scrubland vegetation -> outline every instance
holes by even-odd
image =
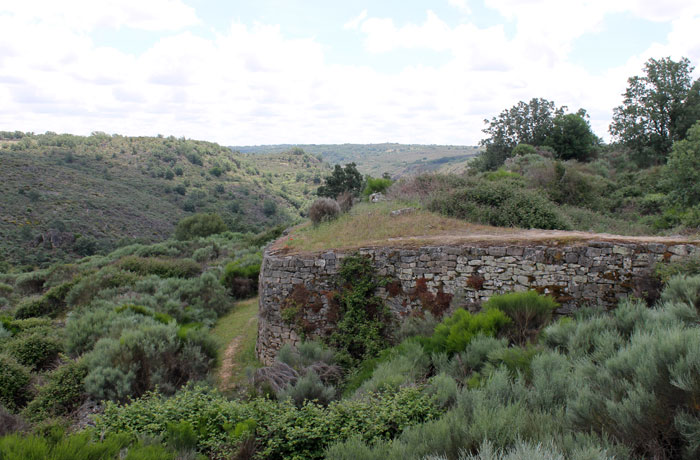
[[[424,459],[698,459],[700,448],[700,261],[693,258],[657,265],[655,274],[664,287],[659,300],[651,306],[644,299],[626,298],[610,312],[583,305],[570,317],[557,317],[555,300],[532,291],[497,295],[480,305],[461,304],[457,295],[446,308],[418,310],[399,325],[375,291],[392,280],[374,273],[371,261],[357,253],[343,259],[333,293],[338,306],[336,328],[323,337],[308,337],[301,304],[291,303],[282,309],[283,320],[305,339],[297,347],[283,346],[272,366],[261,366],[255,358],[255,297],[263,246],[283,233],[271,224],[290,221],[283,199],[312,219],[277,240],[275,250],[303,251],[450,237],[467,231],[501,239],[522,238],[521,229],[578,229],[634,235],[698,234],[700,138],[699,83],[678,79],[677,118],[660,133],[633,116],[635,95],[654,90],[654,76],[664,72],[686,76],[690,63],[651,59],[643,77],[633,77],[622,105],[615,110],[614,145],[604,146],[590,130],[584,110],[573,113],[541,98],[517,105],[488,121],[481,154],[464,174],[435,173],[399,179],[362,177],[353,163],[336,167],[322,180],[308,175],[319,162],[296,148],[277,159],[302,168],[288,189],[288,172],[248,171],[262,164],[212,144],[173,139],[134,139],[98,134],[88,137],[4,133],[2,153],[11,180],[22,165],[46,175],[49,166],[74,180],[106,161],[102,183],[134,188],[150,176],[142,195],[121,195],[113,199],[150,203],[167,218],[151,242],[107,244],[97,236],[74,236],[78,222],[63,222],[73,244],[70,250],[30,251],[34,223],[21,242],[13,229],[3,244],[11,250],[0,271],[0,459]],[[54,201],[34,184],[8,203],[16,213],[31,199],[43,215]],[[186,201],[210,184],[219,200]],[[162,204],[153,190],[174,181]],[[380,191],[385,201],[366,203],[366,197]],[[306,186],[321,185],[314,204]],[[230,198],[252,195],[255,183],[255,204]],[[75,213],[93,231],[97,223]],[[644,106],[649,120],[662,115]],[[107,220],[110,237],[121,233]],[[124,222],[125,233],[143,236]]]
[[[298,220],[314,199],[313,192],[330,169],[328,164],[299,150],[279,152],[273,155],[244,155],[214,143],[171,137],[129,137],[96,133],[86,137],[55,133],[37,134],[17,132],[0,132],[0,194],[3,198],[0,216],[0,271],[8,271],[13,267],[25,271],[34,267],[46,267],[58,261],[66,262],[98,253],[103,254],[126,244],[159,242],[169,237],[178,221],[196,213],[217,213],[230,231],[259,232],[269,227]]]

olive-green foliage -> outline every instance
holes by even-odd
[[[101,338],[84,358],[89,370],[85,380],[85,389],[90,395],[100,399],[123,400],[130,396],[138,396],[158,386],[163,392],[172,393],[190,380],[202,379],[214,363],[216,356],[209,355],[213,349],[209,346],[200,344],[201,337],[192,337],[188,334],[184,338],[178,337],[178,327],[174,324],[167,324],[143,322],[137,329],[124,329],[118,339],[110,338]]]
[[[331,175],[325,178],[325,183],[317,189],[318,196],[330,198],[334,199],[344,192],[348,191],[355,195],[359,195],[363,187],[363,181],[362,176],[357,170],[355,163],[348,163],[343,169],[339,164],[335,165],[334,169]]]
[[[34,328],[24,332],[17,334],[5,344],[5,348],[6,352],[17,360],[21,364],[35,370],[44,368],[49,365],[56,359],[63,348],[62,342],[59,337],[48,328]]]
[[[309,370],[306,374],[300,377],[293,385],[289,385],[286,389],[277,394],[277,398],[280,400],[290,399],[297,407],[302,407],[305,401],[313,401],[322,405],[328,405],[336,396],[336,391],[334,387],[325,385],[313,370]]]
[[[411,337],[420,336],[427,336],[432,335],[435,327],[440,321],[429,311],[425,311],[422,316],[418,315],[412,315],[402,321],[396,331],[394,332],[393,337],[396,342],[399,342]]]
[[[555,117],[553,121],[553,127],[545,142],[545,144],[553,148],[556,153],[557,158],[565,160],[575,159],[579,161],[586,161],[590,160],[594,153],[598,140],[591,130],[591,128],[587,120],[579,114],[566,114]]]
[[[341,212],[340,206],[336,200],[331,198],[319,198],[310,206],[308,213],[309,217],[314,225],[317,225],[323,222],[328,222],[337,218]]]
[[[381,299],[375,295],[375,291],[379,284],[372,261],[368,258],[359,254],[354,254],[345,257],[342,261],[339,272],[339,282],[341,289],[338,298],[340,306],[340,316],[335,329],[328,339],[328,343],[338,352],[338,361],[349,368],[363,359],[371,358],[388,345],[388,324],[390,315],[386,306]]]
[[[370,176],[366,176],[366,183],[365,187],[362,192],[362,195],[366,197],[374,193],[385,193],[388,188],[392,185],[393,181],[389,178],[374,178]]]
[[[355,394],[361,394],[382,391],[395,391],[403,385],[408,385],[421,380],[427,375],[430,364],[430,356],[416,340],[410,339],[391,349],[382,356],[382,360],[376,365],[369,379],[361,384]]]
[[[431,398],[415,388],[405,388],[393,394],[374,395],[365,399],[334,401],[326,407],[310,402],[297,407],[289,400],[279,402],[260,398],[249,401],[229,400],[217,393],[200,386],[181,390],[171,398],[163,398],[156,394],[150,394],[127,405],[106,404],[104,414],[97,419],[97,431],[102,432],[123,432],[131,434],[158,436],[166,434],[169,422],[189,422],[198,435],[198,448],[212,456],[223,457],[232,453],[248,436],[250,429],[236,430],[240,422],[254,429],[255,440],[258,447],[256,458],[275,459],[301,458],[314,459],[323,458],[323,450],[336,440],[345,440],[355,433],[368,442],[395,437],[406,427],[437,417],[442,411],[431,403]]]
[[[512,156],[522,156],[527,155],[536,154],[536,150],[534,146],[524,143],[520,143],[514,147],[512,151]]]
[[[37,395],[28,405],[24,412],[25,416],[30,420],[35,422],[49,418],[67,415],[77,408],[82,402],[84,398],[84,382],[88,369],[83,361],[70,361],[48,374],[46,383],[38,388]]]
[[[0,354],[0,403],[8,409],[14,411],[23,406],[29,396],[27,391],[30,377],[29,370],[20,364],[13,358],[4,354]]]
[[[72,288],[79,281],[76,279],[50,288],[46,293],[39,297],[30,297],[21,302],[15,311],[14,316],[19,319],[43,316],[50,316],[54,317],[63,312],[66,307],[66,298]]]
[[[220,216],[214,213],[209,214],[201,213],[182,219],[177,225],[175,231],[175,238],[179,240],[187,240],[200,237],[205,237],[227,231],[227,227]]]
[[[430,337],[420,339],[426,350],[433,353],[438,352],[457,353],[463,351],[474,338],[480,335],[493,336],[512,321],[503,312],[493,309],[472,315],[467,310],[459,309],[435,327],[434,334]]]
[[[496,309],[506,314],[512,321],[509,327],[512,332],[512,339],[519,344],[523,344],[534,337],[539,330],[549,322],[555,309],[559,306],[552,297],[538,294],[534,289],[526,292],[516,292],[493,296],[481,307],[485,311]]]
[[[124,270],[137,273],[141,275],[156,275],[162,278],[170,278],[174,277],[181,278],[191,278],[196,276],[201,273],[201,268],[199,264],[192,259],[182,258],[178,259],[148,258],[133,256],[127,256],[119,261],[118,266]]]
[[[673,147],[669,156],[667,165],[664,172],[666,180],[670,188],[669,198],[671,202],[679,205],[683,207],[690,207],[700,202],[700,120],[688,130],[687,138],[673,143]]]
[[[259,253],[249,254],[229,263],[225,267],[221,280],[221,284],[226,287],[234,298],[245,298],[257,293],[258,281],[262,260],[261,254]]]
[[[555,205],[538,193],[525,189],[519,184],[506,180],[491,181],[487,180],[475,181],[466,182],[462,187],[440,193],[429,201],[428,208],[446,215],[463,219],[477,223],[488,224],[496,226],[550,229],[567,229],[568,225],[557,211]]]

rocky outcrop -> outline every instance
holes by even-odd
[[[499,293],[532,289],[554,296],[561,305],[558,313],[566,314],[586,304],[611,308],[624,296],[653,297],[657,286],[651,274],[657,262],[680,259],[700,252],[695,244],[619,243],[601,241],[565,246],[520,245],[497,246],[457,245],[414,248],[384,247],[359,249],[360,253],[371,257],[378,274],[386,278],[385,286],[376,293],[384,299],[394,316],[399,319],[419,309],[427,309],[439,314],[453,304],[478,304]],[[326,335],[332,331],[338,315],[338,306],[335,302],[336,277],[341,261],[349,253],[338,251],[299,255],[286,255],[265,251],[259,282],[260,298],[257,355],[265,363],[270,363],[283,344],[300,342],[300,331],[310,337]]]

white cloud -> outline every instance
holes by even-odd
[[[471,13],[471,9],[468,4],[466,0],[448,0],[448,4],[458,9],[463,13],[465,14],[469,14]]]
[[[370,17],[366,10],[345,24],[345,28],[361,32],[367,52],[381,56],[396,50],[416,49],[438,51],[449,57],[440,65],[415,64],[388,74],[367,66],[332,64],[324,53],[329,49],[317,39],[289,39],[280,25],[233,23],[228,29],[210,38],[182,29],[198,21],[195,12],[175,0],[101,2],[104,13],[89,2],[70,1],[71,8],[85,7],[70,19],[70,10],[48,2],[8,12],[0,6],[0,129],[86,133],[96,130],[126,134],[170,134],[217,141],[226,144],[355,142],[476,143],[482,137],[483,120],[520,101],[542,96],[574,109],[588,108],[597,135],[605,135],[613,106],[619,104],[628,76],[638,74],[648,56],[687,56],[700,63],[700,17],[686,4],[669,6],[676,12],[692,12],[673,20],[669,38],[601,75],[593,75],[567,58],[573,40],[600,26],[607,12],[628,11],[641,17],[655,17],[658,7],[652,1],[618,3],[595,0],[579,4],[532,0],[523,5],[517,0],[487,0],[488,4],[515,20],[515,35],[508,35],[503,26],[482,27],[466,22],[451,26],[430,10],[421,23],[397,25],[391,18]],[[177,31],[164,35],[143,53],[135,54],[96,45],[88,31],[106,26],[120,28],[173,28]],[[46,14],[36,14],[36,8],[46,8]]]
[[[198,23],[199,21],[193,8],[184,4],[181,0],[84,0],[23,0],[19,2],[8,2],[4,5],[0,5],[0,14],[12,14],[16,20],[30,22],[40,22],[82,31],[89,31],[98,28],[129,28],[153,31],[172,30],[179,30]]]
[[[358,28],[360,23],[368,16],[368,12],[365,8],[359,15],[351,19],[347,22],[345,23],[343,27],[344,29],[353,30]]]

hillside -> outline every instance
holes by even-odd
[[[385,173],[389,173],[393,177],[405,176],[412,174],[439,170],[460,165],[456,170],[463,170],[465,161],[475,156],[479,151],[478,147],[472,146],[438,145],[384,143],[382,144],[315,144],[293,145],[288,144],[253,146],[234,146],[230,149],[243,153],[258,154],[267,154],[285,152],[295,147],[302,149],[311,155],[320,156],[330,164],[345,164],[353,162],[357,164],[358,170],[363,173],[378,177]]]
[[[218,212],[232,231],[259,231],[269,226],[298,219],[313,197],[313,190],[328,171],[328,165],[307,154],[278,152],[271,155],[249,155],[233,153],[228,149],[213,143],[173,138],[128,137],[95,133],[88,137],[51,134],[37,135],[0,132],[0,189],[3,199],[0,205],[0,247],[5,261],[15,265],[45,265],[54,261],[70,259],[131,241],[158,242],[169,236],[178,220],[196,212]]]

